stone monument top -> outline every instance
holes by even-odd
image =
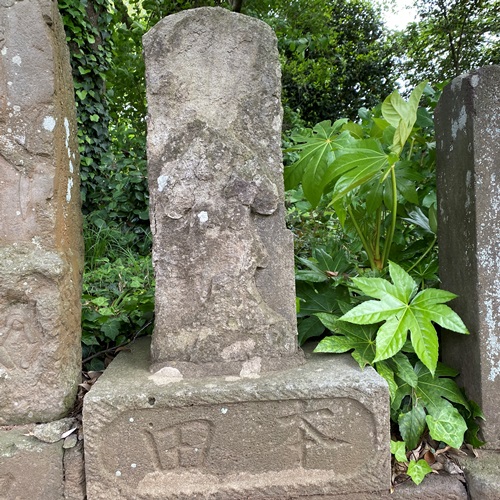
[[[153,370],[166,366],[177,368],[183,374],[244,374],[252,376],[264,371],[293,365],[300,361],[296,338],[293,250],[292,234],[285,227],[282,161],[280,143],[282,118],[280,68],[275,35],[265,23],[221,8],[199,8],[168,16],[144,36],[148,105],[148,160],[153,252],[156,280],[156,321],[152,344]]]

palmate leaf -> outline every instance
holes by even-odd
[[[314,352],[330,352],[339,353],[353,350],[352,354],[353,358],[357,361],[361,368],[372,363],[375,356],[375,336],[377,329],[377,325],[367,325],[363,326],[353,325],[347,322],[339,321],[337,316],[325,313],[317,313],[316,315],[325,327],[335,334],[324,339],[319,343]]]
[[[305,197],[315,208],[320,201],[324,188],[329,181],[326,174],[335,157],[335,150],[345,147],[353,140],[348,131],[337,133],[347,119],[338,120],[332,125],[330,121],[321,122],[314,127],[310,136],[296,135],[291,137],[297,144],[286,151],[299,151],[299,159],[293,164],[284,169],[285,185],[286,190],[295,188],[301,181]]]
[[[438,412],[443,408],[450,406],[448,401],[459,404],[470,412],[470,407],[467,400],[456,384],[452,379],[445,377],[433,376],[429,370],[421,363],[417,362],[415,366],[415,372],[418,377],[418,383],[415,392],[416,396],[421,400],[429,413],[433,414]]]
[[[373,139],[368,139],[357,141],[344,150],[343,154],[337,157],[328,170],[327,183],[337,179],[333,192],[332,203],[338,201],[348,193],[357,187],[371,180],[380,172],[386,169],[389,165],[388,156],[381,147],[379,142]]]
[[[300,312],[297,317],[301,317],[311,316],[319,312],[326,312],[340,315],[342,312],[339,307],[339,303],[345,302],[349,302],[349,291],[344,285],[332,287],[329,282],[312,284],[302,281],[296,281],[296,291],[300,306]]]
[[[310,338],[322,335],[324,331],[324,327],[320,321],[314,316],[309,316],[308,318],[302,319],[298,322],[298,339],[299,345],[303,345],[305,341]]]
[[[464,433],[467,429],[466,417],[473,414],[471,406],[454,381],[447,377],[456,375],[455,370],[448,370],[445,366],[440,364],[435,372],[439,374],[434,376],[430,372],[421,362],[416,362],[414,371],[418,379],[417,387],[412,388],[408,383],[404,382],[399,385],[394,398],[391,402],[391,409],[394,413],[400,407],[404,397],[411,395],[413,401],[424,409],[427,415],[425,417],[431,436],[438,441],[442,441],[454,447],[459,447],[464,439]],[[461,412],[465,415],[465,419],[452,403],[459,405]],[[408,425],[407,421],[403,419],[403,425]],[[400,429],[402,434],[407,431]],[[405,418],[410,419],[410,415]],[[411,418],[416,417],[412,414]]]
[[[370,300],[362,303],[349,311],[338,319],[357,324],[372,324],[386,321],[378,330],[376,341],[376,355],[374,362],[390,358],[402,349],[406,341],[409,331],[412,346],[421,361],[433,375],[437,367],[438,351],[438,338],[432,321],[448,329],[461,333],[468,334],[467,329],[456,313],[442,303],[456,297],[449,292],[432,289],[423,290],[417,294],[417,284],[406,271],[393,262],[389,262],[389,271],[393,284],[379,278],[354,278],[352,282],[364,293],[379,300]]]

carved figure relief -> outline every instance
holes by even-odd
[[[17,309],[16,312],[6,315],[2,326],[0,326],[0,363],[6,370],[14,370],[19,369],[26,370],[30,367],[34,357],[38,351],[39,345],[36,331],[33,327],[34,312],[30,314]]]

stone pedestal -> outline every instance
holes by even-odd
[[[462,318],[471,333],[470,336],[442,335],[442,360],[461,371],[460,382],[465,388],[467,395],[481,406],[486,416],[482,428],[487,448],[500,450],[500,295],[500,66],[489,66],[455,79],[444,91],[436,110],[437,156],[437,176],[439,211],[439,248],[440,276],[443,288],[459,295],[452,305]]]
[[[244,377],[230,376],[183,379],[167,367],[154,374],[150,372],[149,344],[145,340],[135,345],[131,353],[123,352],[113,362],[85,398],[84,409],[85,447],[88,500],[247,499],[286,499],[346,493],[388,491],[390,485],[389,418],[388,390],[382,379],[370,368],[361,372],[350,356],[312,355],[305,365],[288,370]]]
[[[50,421],[60,418],[73,406],[81,369],[81,349],[80,304],[83,245],[82,240],[78,168],[79,164],[72,77],[64,31],[55,0],[4,1],[0,6],[0,306],[0,425]]]

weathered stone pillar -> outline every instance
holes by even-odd
[[[82,244],[75,109],[69,54],[56,0],[8,0],[0,3],[0,283],[0,425],[34,422],[47,422],[61,417],[72,407],[77,388],[81,363],[80,336],[80,297],[82,261]]]
[[[219,9],[211,9],[201,15],[192,11],[165,18],[144,37],[148,102],[148,156],[154,262],[156,279],[155,315],[152,354],[155,369],[167,364],[187,370],[211,373],[239,373],[243,364],[256,370],[277,369],[297,359],[293,248],[292,234],[285,228],[281,141],[280,67],[274,33],[264,23]]]
[[[460,370],[462,383],[468,395],[482,407],[487,420],[481,425],[488,448],[500,449],[500,190],[500,66],[488,66],[455,79],[444,91],[436,110],[437,158],[437,175],[439,210],[439,246],[440,276],[443,288],[452,291],[459,296],[454,302],[454,308],[460,315],[471,332],[471,336],[443,335],[442,352],[444,361]]]
[[[148,143],[151,206],[156,282],[156,323],[150,358],[148,342],[137,343],[130,352],[116,358],[86,397],[84,404],[85,450],[88,500],[131,499],[195,499],[298,498],[311,495],[372,492],[390,488],[389,401],[386,383],[371,369],[360,371],[349,355],[337,358],[316,356],[304,364],[296,344],[293,244],[284,223],[283,186],[280,146],[281,117],[278,54],[274,35],[265,23],[219,8],[200,8],[167,17],[145,36],[149,116]]]

